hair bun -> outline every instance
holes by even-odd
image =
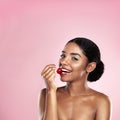
[[[94,71],[91,72],[88,76],[88,81],[92,82],[96,81],[101,77],[104,72],[104,65],[102,61],[100,61],[97,65]]]

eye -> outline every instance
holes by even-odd
[[[60,56],[61,58],[65,58],[67,56],[65,54],[61,54]]]
[[[74,61],[78,61],[79,59],[76,57],[72,57],[73,62]]]

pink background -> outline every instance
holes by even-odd
[[[109,95],[112,102],[112,120],[120,120],[119,110],[120,112],[120,97],[119,93],[120,77],[120,52],[119,54],[120,48],[120,4],[119,0],[70,0],[49,1],[25,0],[1,0],[0,3],[0,120],[38,120],[38,96],[41,89],[45,86],[40,74],[41,71],[46,64],[53,63],[58,65],[59,56],[66,42],[72,38],[80,36],[89,38],[93,40],[100,47],[102,55],[102,59],[105,64],[105,72],[100,81],[93,83],[88,84],[95,89]],[[58,74],[56,82],[58,86],[64,85],[59,80]]]

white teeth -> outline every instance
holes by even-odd
[[[72,72],[70,70],[62,69],[62,72]]]

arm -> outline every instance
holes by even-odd
[[[46,84],[47,88],[42,90],[40,97],[39,104],[40,116],[40,120],[58,120],[57,111],[57,107],[56,92],[57,88],[54,82],[55,74],[55,70],[53,69],[53,65],[49,65],[47,66],[46,66],[41,75],[44,77]]]
[[[110,117],[111,107],[109,98],[107,96],[103,96],[99,98],[97,99],[99,99],[98,102],[98,107],[96,116],[96,120],[110,120]]]
[[[43,120],[44,110],[45,112],[45,99],[46,93],[46,89],[45,89],[41,90],[41,91],[39,99],[39,120]]]

